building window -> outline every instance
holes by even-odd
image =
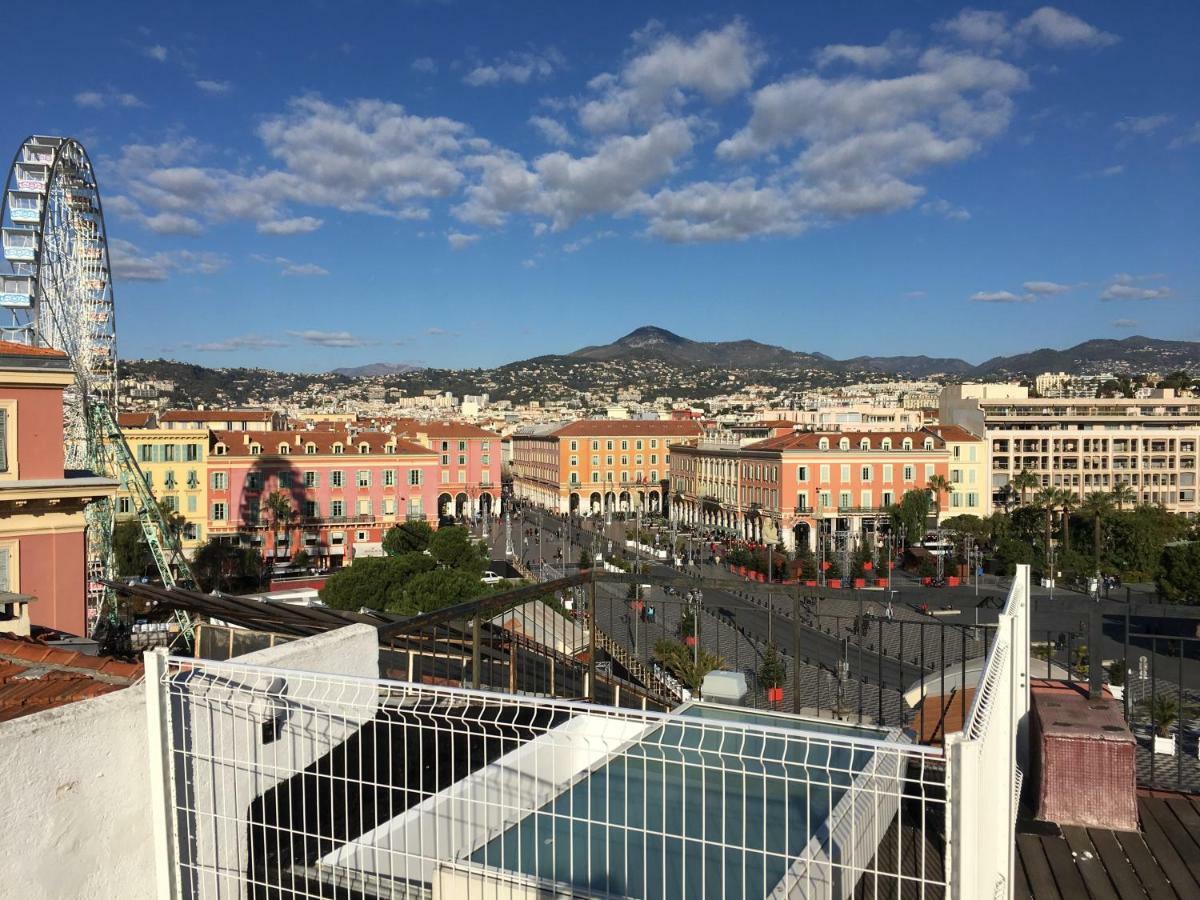
[[[250,455],[254,456],[261,455],[261,445],[253,442],[250,446]]]
[[[842,483],[848,483],[850,480],[850,465],[846,464],[842,464],[840,467],[840,479]]]
[[[481,450],[485,452],[490,451],[490,440],[482,440],[481,443]],[[571,449],[575,449],[573,445]],[[575,441],[571,443],[574,445]]]
[[[282,470],[277,473],[277,477],[279,489],[283,490],[287,490],[291,489],[293,485],[292,472],[289,470]]]
[[[261,490],[262,486],[262,473],[258,472],[251,472],[247,474],[245,483],[246,489],[254,491]]]
[[[851,495],[849,491],[843,491],[839,493],[839,508],[843,509],[851,507]]]
[[[967,497],[967,504],[968,508],[974,508],[978,507],[979,503],[978,493],[974,492],[968,492]]]
[[[657,454],[651,454],[649,458],[650,465],[654,465],[658,463],[658,458]]]
[[[626,454],[621,457],[621,466],[629,466],[629,458]]]
[[[893,464],[887,464],[883,466],[883,482],[890,483],[893,479]]]
[[[332,453],[335,455],[343,455],[343,445],[340,443],[335,443],[332,448]]]
[[[806,482],[808,479],[808,471],[807,466],[797,466],[797,480],[801,482]]]
[[[605,457],[607,466],[613,466],[614,457],[610,455]]]
[[[593,483],[598,483],[600,480],[598,472],[594,471],[591,473],[592,477],[591,479]]]
[[[152,462],[152,446],[145,444],[141,444],[138,449],[139,453],[139,462]]]
[[[461,466],[466,465],[467,460],[465,455],[460,455],[457,457],[458,461],[458,465]]]
[[[308,455],[316,455],[317,451],[316,445],[312,443],[307,443],[305,446],[305,453]]]
[[[360,516],[370,516],[372,513],[372,507],[371,500],[367,498],[357,500],[357,514]]]
[[[459,470],[457,474],[457,479],[459,484],[466,483],[466,478],[467,472]]]
[[[831,492],[823,490],[819,492],[819,503],[822,508],[826,508],[830,507],[832,502],[831,497]]]
[[[460,440],[458,442],[457,449],[461,452],[467,449],[466,441]]]
[[[226,521],[226,504],[221,502],[217,502],[212,504],[212,514],[211,518],[215,521]]]
[[[344,486],[344,473],[340,470],[335,470],[330,472],[330,486],[333,487],[340,488]]]
[[[8,420],[9,410],[3,407],[0,411],[0,472],[6,472],[9,470],[8,449],[8,444],[9,426]]]
[[[827,464],[821,464],[819,472],[821,484],[827,484],[830,480],[830,466]]]
[[[870,466],[861,466],[861,479],[863,482],[867,482],[871,481],[872,470]]]
[[[386,487],[394,487],[396,483],[396,474],[395,470],[389,470],[383,470],[383,485]]]
[[[419,486],[423,483],[422,471],[418,469],[411,469],[409,475],[409,484],[412,486]]]
[[[198,461],[200,457],[199,449],[200,450],[199,444],[185,444],[185,461]]]
[[[132,507],[131,498],[125,496],[117,497],[117,513],[120,515],[126,515],[131,513]]]
[[[481,465],[486,467],[490,465],[490,457],[487,453],[481,456]]]
[[[599,450],[599,441],[594,439],[591,443],[591,450]]]
[[[613,450],[614,448],[614,443],[611,439],[606,442],[606,449],[609,450]]]
[[[914,468],[910,464],[903,467],[903,479],[906,483],[914,481]]]
[[[187,497],[187,512],[194,513],[197,511],[197,498],[194,494]]]
[[[319,505],[317,501],[311,500],[305,500],[303,503],[303,514],[305,517],[310,519],[315,518],[319,515]]]
[[[626,440],[622,440],[621,443],[621,450],[628,450],[628,441]]]
[[[330,503],[330,515],[335,518],[341,518],[344,514],[344,502],[341,500],[332,500]]]
[[[175,446],[174,444],[167,444],[162,447],[163,461],[168,462],[172,462],[176,461]]]
[[[214,472],[212,475],[212,488],[215,490],[223,490],[227,489],[227,476],[225,472]]]
[[[304,486],[307,488],[314,488],[319,487],[319,474],[315,471],[304,471]]]
[[[382,499],[382,515],[394,516],[395,512],[395,499],[390,497]]]

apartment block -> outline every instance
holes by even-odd
[[[834,531],[875,532],[888,518],[888,508],[910,490],[928,490],[931,479],[939,475],[951,481],[953,491],[939,498],[941,514],[978,513],[985,511],[983,442],[962,428],[927,428],[914,431],[888,432],[796,432],[741,446],[737,440],[699,442],[693,446],[673,446],[670,477],[673,493],[672,517],[681,523],[707,527],[759,542],[776,534],[790,549],[803,541],[814,547],[818,535]]]
[[[652,513],[666,509],[671,446],[696,442],[703,433],[695,421],[587,419],[561,425],[524,429],[512,435],[512,461],[514,496],[558,511],[590,515],[642,509]]]
[[[189,559],[206,538],[207,484],[206,471],[209,443],[209,430],[201,428],[186,428],[136,427],[126,423],[133,421],[126,415],[122,415],[124,436],[149,488],[164,510],[178,514],[184,521],[181,536],[182,549]],[[123,481],[115,500],[117,521],[137,518],[137,495]]]
[[[261,432],[223,431],[212,433],[208,469],[208,534],[247,542],[278,564],[284,564],[302,549],[319,569],[335,569],[356,556],[382,555],[382,536],[395,524],[407,521],[437,522],[438,456],[428,448],[397,436],[376,432],[350,433],[339,431],[281,431]],[[269,498],[279,491],[286,497],[292,517],[278,523]]]
[[[1200,443],[1200,398],[1181,396],[1171,389],[1157,389],[1147,398],[1030,399],[1027,388],[1016,385],[967,384],[946,386],[939,407],[941,422],[959,425],[986,439],[990,490],[994,506],[1003,505],[1010,480],[1023,469],[1037,476],[1042,486],[1067,489],[1082,497],[1097,491],[1110,492],[1119,484],[1127,485],[1137,502],[1160,505],[1169,510],[1195,517],[1200,511],[1197,495],[1197,448]]]

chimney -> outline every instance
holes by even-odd
[[[299,447],[301,443],[301,435],[297,432],[294,436],[294,442],[297,447]]]

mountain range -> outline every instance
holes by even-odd
[[[1138,335],[1120,340],[1091,340],[1063,350],[1044,348],[1013,356],[997,356],[977,366],[962,359],[922,356],[860,356],[840,361],[822,353],[803,352],[749,340],[706,342],[690,340],[658,326],[643,326],[609,344],[585,347],[568,354],[569,358],[616,362],[652,358],[674,365],[742,369],[805,369],[836,373],[871,373],[918,378],[937,376],[960,378],[992,377],[1058,371],[1081,374],[1109,371],[1162,371],[1200,368],[1200,342],[1158,340]]]

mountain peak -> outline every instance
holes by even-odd
[[[679,345],[690,343],[689,339],[684,338],[666,329],[656,326],[649,325],[640,327],[620,338],[613,343],[627,347],[644,347],[664,344]]]

